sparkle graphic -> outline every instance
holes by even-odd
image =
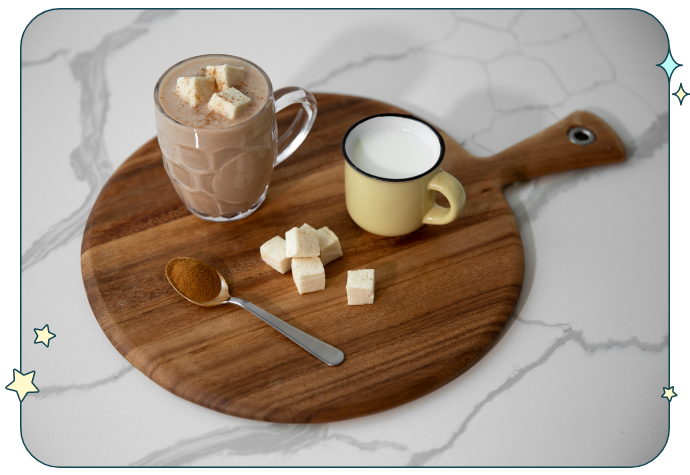
[[[671,77],[675,69],[683,65],[678,63],[673,59],[670,49],[669,50],[666,59],[661,63],[656,65],[664,69],[667,75],[670,83]]]
[[[35,374],[35,370],[26,374],[22,374],[19,370],[14,369],[14,380],[5,388],[16,392],[19,398],[20,402],[22,402],[27,393],[39,392],[39,390],[33,383],[33,379]]]
[[[34,342],[35,344],[39,343],[43,343],[47,348],[49,345],[49,341],[57,335],[50,333],[48,323],[41,329],[34,329],[37,336]]]
[[[674,397],[678,395],[674,392],[674,386],[669,387],[671,388],[663,388],[664,390],[664,394],[660,397],[665,398],[667,398],[670,402],[673,397]]]
[[[675,95],[679,99],[680,103],[681,107],[684,97],[688,95],[683,89],[682,84],[681,82],[680,85],[680,86],[677,92],[676,92],[671,95]]]

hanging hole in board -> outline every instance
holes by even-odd
[[[596,136],[593,131],[584,127],[572,127],[568,132],[568,136],[571,142],[576,145],[587,145],[592,143],[596,140]]]

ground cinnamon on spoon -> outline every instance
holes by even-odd
[[[217,297],[221,289],[221,282],[217,272],[214,268],[202,262],[191,259],[178,259],[171,263],[171,267],[168,272],[172,285],[182,294],[189,299],[201,302],[207,302]]]

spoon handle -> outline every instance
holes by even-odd
[[[231,297],[228,302],[235,304],[247,310],[274,328],[311,354],[323,362],[330,366],[336,366],[343,362],[345,356],[343,352],[309,335],[294,327],[254,305],[242,299]]]

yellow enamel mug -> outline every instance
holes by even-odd
[[[462,210],[466,201],[465,191],[457,179],[440,168],[445,152],[445,143],[440,134],[429,124],[413,116],[398,114],[378,114],[358,121],[343,135],[342,152],[345,159],[345,189],[347,210],[352,219],[365,230],[381,236],[400,236],[413,232],[425,224],[438,225],[447,224],[455,220]],[[441,192],[451,205],[449,209],[435,203],[436,192]]]

